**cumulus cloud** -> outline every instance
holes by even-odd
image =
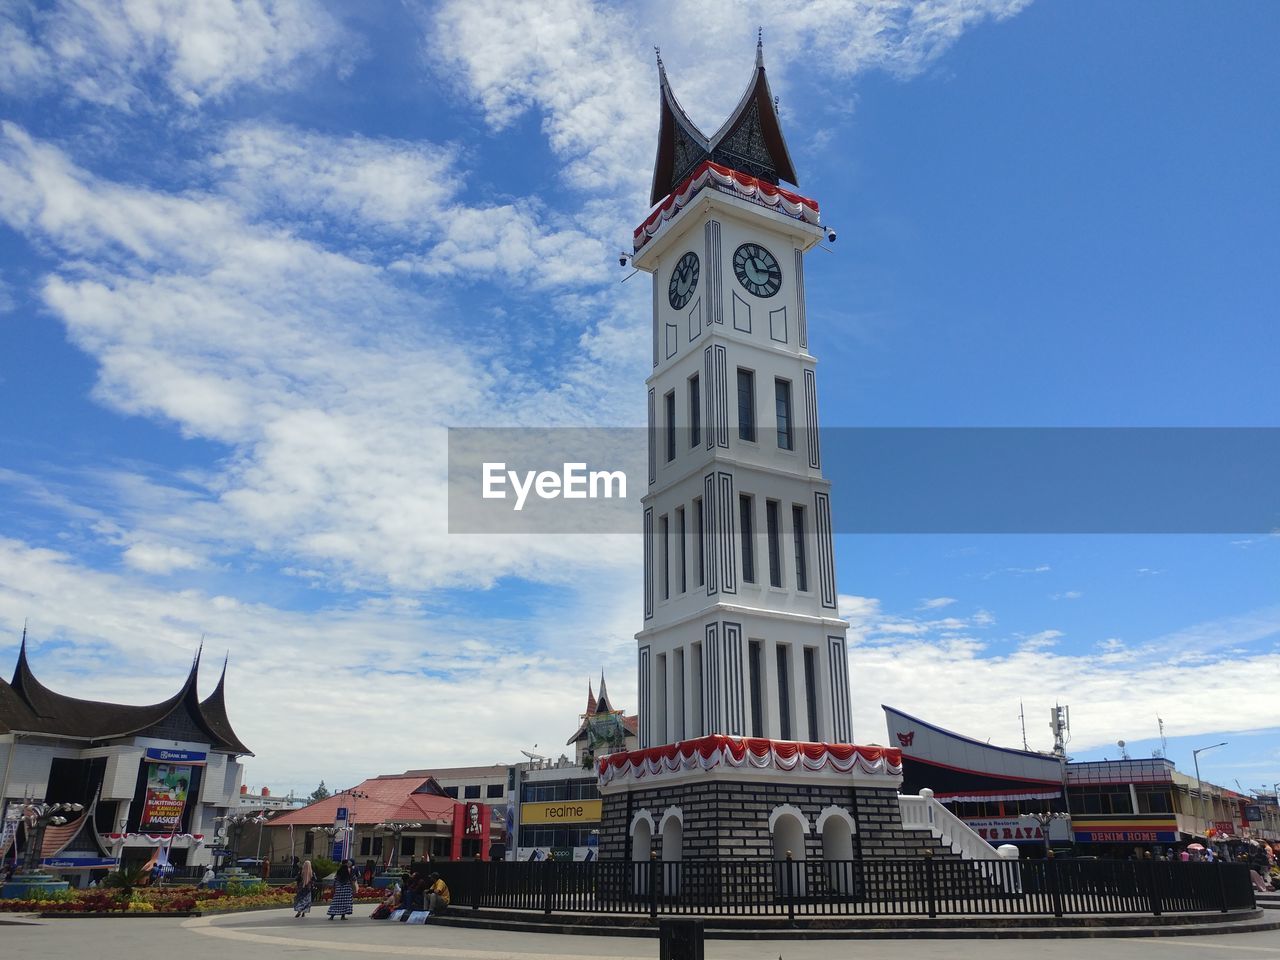
[[[338,23],[323,7],[298,0],[203,0],[197,4],[178,0],[61,0],[45,10],[22,10],[14,3],[0,22],[0,88],[19,92],[58,83],[76,99],[125,111],[157,106],[156,91],[163,88],[165,101],[194,107],[247,86],[278,88],[292,85],[309,69],[346,61],[353,46]]]
[[[527,406],[549,423],[586,388],[597,409],[608,409],[604,384],[573,376],[575,357],[563,383],[523,394],[503,372],[509,363],[485,343],[460,345],[459,306],[398,282],[395,273],[307,240],[276,223],[256,221],[253,208],[225,195],[151,191],[108,182],[77,167],[62,151],[7,123],[0,127],[0,220],[64,253],[67,261],[43,283],[44,304],[64,322],[72,340],[100,364],[96,396],[117,410],[170,421],[186,434],[225,443],[230,455],[195,479],[204,495],[151,513],[146,498],[134,499],[129,523],[173,525],[175,511],[182,515],[183,533],[205,546],[192,554],[249,550],[330,568],[340,583],[418,588],[447,585],[490,585],[509,573],[563,580],[577,564],[632,563],[621,538],[601,538],[590,561],[563,539],[446,538],[445,425],[481,424],[507,417],[519,424]],[[134,565],[159,569],[144,551],[127,559]],[[353,199],[345,209],[370,209]]]
[[[765,24],[771,83],[778,92],[787,89],[789,64],[820,62],[825,73],[844,78],[877,67],[905,77],[919,72],[976,23],[1015,15],[1031,0],[795,0],[766,4],[670,0],[639,7],[575,0],[513,5],[495,0],[448,0],[437,5],[420,4],[426,54],[479,106],[491,127],[500,131],[529,110],[539,114],[550,147],[565,161],[564,178],[577,187],[622,189],[636,195],[648,183],[659,94],[648,44],[660,44],[680,102],[704,131],[713,132],[727,116],[751,77],[754,24]]]
[[[1269,607],[1238,616],[1208,621],[1130,644],[1113,637],[1098,641],[1098,655],[1083,656],[1056,646],[1063,633],[1052,628],[1024,636],[978,638],[921,620],[883,612],[874,598],[841,597],[841,611],[851,611],[850,652],[855,735],[861,740],[881,740],[885,723],[878,705],[884,702],[967,735],[1007,745],[1020,743],[1018,704],[1024,700],[1028,714],[1057,703],[1071,704],[1073,748],[1082,750],[1114,743],[1117,735],[1144,729],[1151,715],[1167,716],[1170,701],[1178,704],[1177,718],[1165,724],[1170,736],[1280,726],[1280,710],[1256,698],[1258,680],[1280,668],[1280,607]],[[1034,749],[1051,746],[1046,730],[1042,743],[1031,742]],[[1141,683],[1143,676],[1160,676],[1160,683]],[[1206,683],[1204,669],[1212,672],[1212,683]]]

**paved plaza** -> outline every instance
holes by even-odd
[[[657,939],[568,936],[500,932],[446,927],[409,927],[355,917],[345,922],[325,920],[320,914],[299,922],[286,910],[185,919],[66,919],[0,925],[0,955],[7,957],[38,957],[42,960],[149,960],[154,957],[181,957],[185,960],[265,960],[304,953],[315,956],[373,955],[480,960],[540,960],[556,956],[579,960],[657,960]],[[785,938],[761,941],[708,940],[706,957],[721,960],[895,960],[1017,960],[1028,957],[1136,960],[1280,956],[1280,931],[1247,934],[1185,937],[1037,940],[942,940],[790,941]]]

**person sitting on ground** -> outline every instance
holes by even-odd
[[[438,873],[433,873],[427,878],[428,886],[425,900],[427,909],[433,917],[444,912],[450,904],[450,890]]]

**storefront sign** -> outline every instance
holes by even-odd
[[[119,858],[101,857],[79,857],[68,856],[60,857],[43,858],[40,863],[44,866],[59,869],[116,868],[119,864]]]
[[[1244,807],[1245,813],[1245,820],[1249,822],[1259,822],[1263,820],[1261,806],[1257,804],[1249,804]]]
[[[1076,841],[1082,843],[1132,843],[1136,844],[1173,843],[1179,839],[1176,818],[1137,817],[1130,819],[1115,819],[1081,820],[1077,818],[1073,823],[1073,830]]]
[[[167,762],[146,762],[147,775],[142,813],[138,828],[144,832],[175,832],[179,829],[192,775],[192,765]]]
[[[994,845],[1002,843],[1037,842],[1043,844],[1044,834],[1041,826],[1029,817],[1015,817],[1011,818],[987,818],[966,820],[969,826],[983,838]]]
[[[206,761],[207,753],[196,751],[186,751],[163,748],[147,748],[143,758],[148,761],[175,763],[180,763],[188,765],[203,765]]]
[[[520,821],[521,825],[540,824],[598,822],[602,814],[602,801],[598,799],[585,799],[521,804]]]
[[[1214,821],[1213,826],[1218,834],[1234,835],[1237,831],[1234,821]]]

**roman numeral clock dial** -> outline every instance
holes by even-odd
[[[766,248],[754,243],[744,243],[738,247],[733,256],[734,272],[741,286],[753,295],[763,298],[772,297],[780,289],[782,274],[777,260]]]

